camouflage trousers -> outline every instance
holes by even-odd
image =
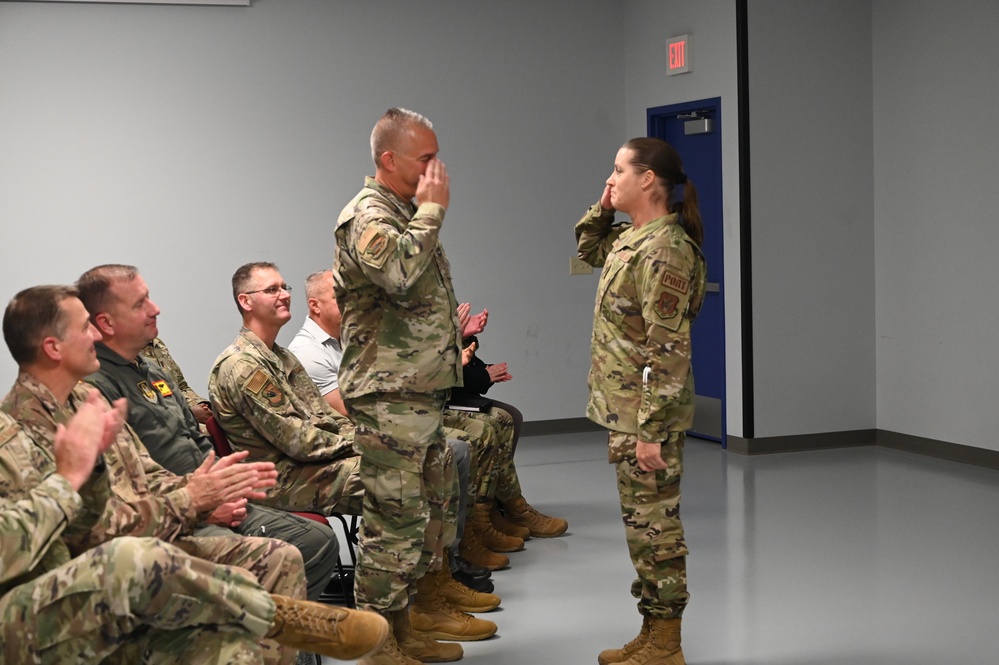
[[[0,661],[9,665],[28,664],[114,663],[129,664],[255,664],[263,662],[258,639],[270,628],[275,609],[269,595],[242,569],[217,565],[192,556],[158,539],[122,537],[105,543],[64,565],[10,591],[0,602]]]
[[[487,412],[471,412],[445,409],[445,424],[466,433],[467,437],[458,437],[472,444],[478,461],[477,475],[473,476],[472,486],[477,502],[491,502],[494,498],[504,503],[522,495],[522,490],[514,462],[514,421],[509,413],[494,406]]]
[[[307,585],[307,596],[309,600],[317,601],[332,577],[339,554],[339,543],[331,527],[286,511],[258,505],[249,505],[245,519],[236,527],[229,529],[213,526],[203,528],[196,531],[195,536],[230,536],[234,533],[245,536],[255,536],[280,540],[294,545],[302,556]]]
[[[306,585],[302,555],[296,547],[276,539],[255,537],[237,536],[233,534],[219,537],[183,537],[171,543],[192,557],[227,566],[234,566],[248,571],[263,589],[271,593],[302,599],[306,598]],[[297,652],[270,640],[262,640],[264,663],[294,664]]]
[[[444,427],[447,442],[451,461],[446,463],[446,472],[453,468],[453,478],[451,484],[450,494],[451,498],[445,516],[445,526],[453,522],[455,526],[454,538],[450,541],[445,537],[445,546],[450,548],[454,554],[449,558],[453,564],[453,556],[457,555],[458,547],[464,531],[464,523],[468,513],[468,506],[474,502],[474,497],[469,494],[469,486],[473,471],[477,466],[476,456],[472,447],[467,441],[460,438],[465,433],[448,427]]]
[[[360,460],[357,456],[344,459],[319,463],[308,463],[285,459],[277,464],[279,475],[277,484],[260,503],[279,510],[317,512],[326,515],[337,513],[360,516],[362,510],[363,494],[363,485],[360,478]]]
[[[609,435],[609,461],[616,466],[619,495],[627,542],[637,577],[632,585],[631,594],[639,600],[638,609],[645,616],[661,619],[681,617],[688,600],[686,566],[687,549],[680,517],[680,482],[682,474],[682,455],[685,437],[683,433],[673,433],[668,441],[662,443],[662,459],[667,463],[668,469],[645,472],[639,469],[636,457],[637,435],[611,431]]]
[[[454,464],[444,434],[441,414],[447,393],[439,391],[431,394],[411,393],[380,393],[351,398],[345,402],[355,426],[354,446],[361,458],[360,475],[364,488],[362,520],[358,536],[358,561],[355,573],[355,597],[359,608],[385,613],[406,607],[418,581],[429,570],[438,570],[442,562],[444,548],[454,540],[455,528],[452,503],[455,480]]]

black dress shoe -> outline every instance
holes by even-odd
[[[452,572],[452,578],[463,585],[475,591],[486,593],[492,593],[494,589],[494,584],[490,579],[485,578],[472,577],[464,574],[460,569]]]
[[[455,562],[459,571],[463,572],[466,576],[470,577],[487,579],[491,577],[491,571],[486,567],[477,565],[468,561],[460,556],[455,556]]]

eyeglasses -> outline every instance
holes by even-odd
[[[271,296],[277,296],[282,290],[290,294],[292,290],[292,287],[286,284],[281,285],[276,285],[261,289],[243,292],[243,293],[247,295],[261,292]]]

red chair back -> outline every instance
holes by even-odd
[[[214,415],[210,415],[205,424],[214,447],[217,457],[227,456],[233,452],[224,431],[221,426],[215,418]]]
[[[210,415],[205,424],[214,447],[217,457],[227,456],[233,452],[223,429],[212,414]],[[329,527],[329,522],[325,516],[319,513],[300,511],[293,511],[295,515],[315,521]]]

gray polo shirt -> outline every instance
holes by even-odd
[[[328,334],[311,318],[306,318],[305,322],[288,347],[302,364],[322,395],[326,395],[339,387],[338,376],[343,354],[339,341]]]

